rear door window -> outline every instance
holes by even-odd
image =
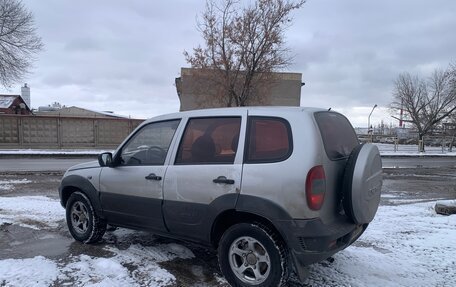
[[[292,137],[290,125],[285,119],[270,117],[249,117],[248,136],[247,143],[246,158],[245,163],[265,163],[282,161],[288,158],[292,151]]]
[[[219,117],[215,118],[196,118],[190,119],[188,123],[179,147],[175,163],[180,164],[233,164],[237,150],[238,144],[241,121],[240,117]]]
[[[356,134],[347,118],[340,114],[333,112],[315,112],[315,118],[319,128],[323,141],[326,153],[331,160],[336,160],[348,157],[353,149],[359,144]]]

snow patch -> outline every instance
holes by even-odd
[[[41,256],[28,259],[8,259],[0,261],[0,286],[6,286],[39,287],[44,286],[42,287],[52,286],[52,284],[57,278],[60,272],[56,263]]]
[[[0,190],[10,190],[13,188],[14,184],[22,184],[31,183],[31,181],[26,179],[21,179],[23,180],[0,180]]]
[[[53,199],[43,196],[25,196],[21,197],[0,197],[0,225],[4,223],[15,223],[25,227],[29,227],[39,229],[41,224],[44,224],[50,227],[54,228],[58,226],[58,222],[65,218],[65,211],[60,204],[58,200]]]
[[[440,204],[441,205],[451,207],[449,206],[456,207],[456,200],[440,200],[436,202],[436,204]]]
[[[72,262],[68,264],[61,270],[63,274],[59,278],[59,280],[69,280],[73,286],[134,286],[135,282],[129,275],[128,269],[120,264],[115,258],[95,258],[85,255],[79,255],[81,256],[71,258]]]
[[[449,152],[445,147],[442,152],[442,147],[425,146],[425,152],[418,152],[418,145],[397,145],[397,151],[394,150],[394,144],[388,144],[374,143],[379,149],[381,156],[456,156],[456,151]]]
[[[96,258],[84,255],[71,258],[71,262],[62,268],[62,274],[58,280],[71,282],[75,285],[94,286],[167,286],[174,282],[176,279],[173,275],[158,265],[159,262],[168,261],[177,258],[185,259],[194,257],[193,253],[186,247],[174,243],[154,246],[131,245],[127,250],[120,250],[114,247],[107,247],[106,249],[116,254],[113,258]]]
[[[456,237],[456,217],[452,216],[448,217],[436,215],[433,208],[434,202],[394,206],[380,206],[376,217],[359,240],[352,246],[334,256],[335,260],[333,264],[315,264],[311,266],[311,275],[306,283],[314,286],[456,286],[456,278],[453,273],[456,268],[456,261],[454,257],[456,253],[456,245],[452,243]]]

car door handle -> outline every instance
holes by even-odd
[[[228,179],[224,176],[220,176],[215,179],[213,179],[213,182],[216,183],[233,184],[236,182],[232,179]]]
[[[162,177],[160,176],[158,176],[154,173],[153,173],[149,174],[149,175],[145,177],[145,179],[150,180],[154,180],[158,181],[162,180]]]

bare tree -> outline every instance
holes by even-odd
[[[393,95],[394,99],[391,108],[396,111],[403,109],[406,117],[403,121],[411,123],[415,126],[418,132],[420,141],[424,135],[428,134],[433,128],[443,120],[456,112],[456,68],[453,66],[445,70],[435,70],[431,76],[427,79],[420,78],[419,76],[413,76],[408,73],[400,74],[395,82],[395,86]],[[421,149],[424,151],[424,144]]]
[[[0,0],[0,81],[3,86],[8,88],[14,83],[20,81],[29,70],[36,54],[42,49],[43,45],[39,36],[37,36],[32,13],[25,8],[21,1],[13,0]]]
[[[207,0],[206,9],[202,15],[198,26],[205,43],[203,47],[199,46],[193,49],[193,53],[184,52],[187,61],[194,68],[200,69],[204,77],[217,86],[222,88],[221,92],[215,95],[224,106],[245,106],[252,98],[257,97],[257,102],[261,100],[259,89],[260,85],[264,88],[266,84],[274,81],[271,73],[289,65],[291,60],[284,42],[284,32],[291,24],[290,14],[293,10],[298,9],[304,4],[304,0],[293,1],[289,0],[257,0],[253,5],[241,7],[241,1],[231,0]]]

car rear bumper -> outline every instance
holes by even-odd
[[[324,224],[320,219],[302,220],[288,220],[276,222],[279,227],[287,242],[296,271],[301,281],[305,279],[307,272],[306,266],[323,260],[328,258],[339,251],[347,247],[355,241],[364,231],[367,227],[367,224],[361,225],[356,225],[343,215],[336,220],[328,224]]]

